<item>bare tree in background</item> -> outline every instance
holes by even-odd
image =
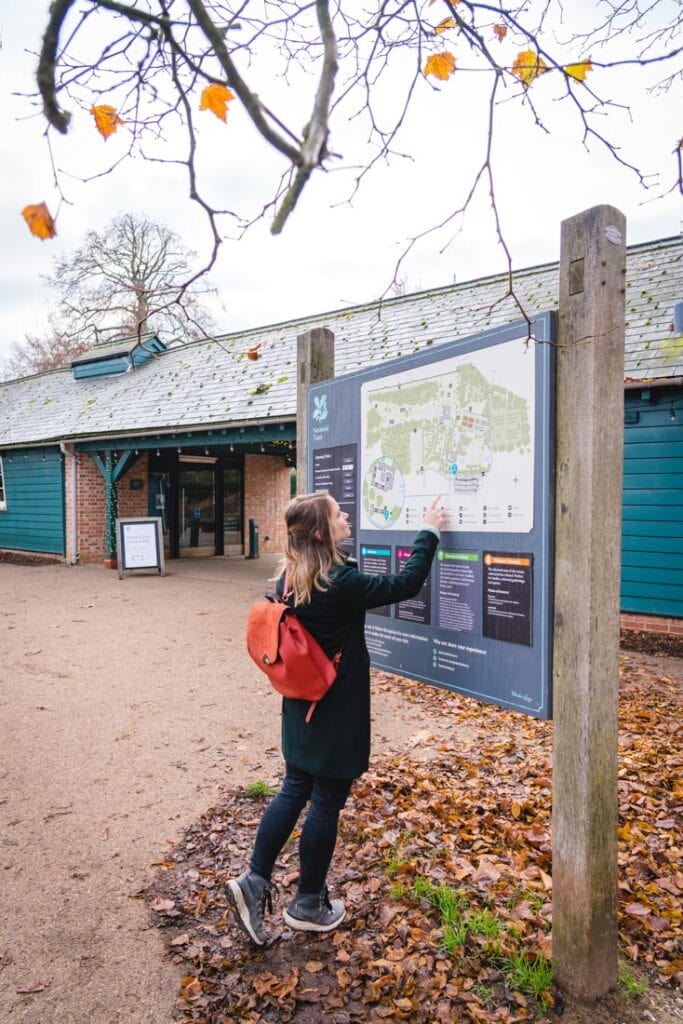
[[[92,346],[86,341],[78,342],[61,333],[53,327],[50,332],[43,336],[27,335],[23,344],[15,343],[0,369],[0,379],[13,379],[66,366],[75,358]]]
[[[215,324],[201,300],[214,291],[205,280],[186,285],[194,255],[175,234],[164,226],[146,218],[126,214],[116,218],[100,231],[89,231],[77,249],[56,260],[46,282],[55,294],[56,304],[50,318],[50,329],[43,337],[27,336],[24,344],[15,344],[4,364],[4,375],[14,377],[64,366],[99,341],[155,332],[165,341],[176,339],[186,341],[215,333]]]
[[[313,173],[333,167],[347,170],[350,198],[372,170],[396,156],[412,155],[402,150],[401,134],[418,90],[449,87],[454,76],[468,75],[472,92],[487,97],[488,112],[477,139],[466,139],[467,148],[479,147],[480,161],[470,180],[461,179],[455,166],[452,194],[444,198],[444,217],[423,232],[447,229],[469,207],[477,193],[483,190],[493,210],[496,233],[511,266],[496,194],[496,173],[509,170],[504,153],[498,169],[492,144],[497,126],[513,102],[522,103],[541,132],[548,132],[560,108],[572,115],[578,143],[609,152],[616,163],[648,186],[647,152],[629,161],[612,131],[621,98],[609,92],[609,70],[628,68],[634,82],[647,71],[649,88],[665,92],[681,82],[683,8],[678,0],[607,0],[582,6],[580,13],[559,0],[519,0],[494,3],[469,0],[383,0],[377,3],[335,0],[148,0],[144,4],[109,0],[53,0],[43,38],[37,79],[49,128],[66,134],[73,109],[91,110],[103,135],[123,125],[130,138],[127,152],[114,163],[133,155],[186,164],[190,197],[202,206],[213,232],[212,266],[221,239],[220,216],[229,214],[244,227],[251,218],[215,207],[202,189],[194,119],[206,108],[225,120],[229,102],[240,103],[263,142],[280,154],[284,170],[261,214],[272,217],[272,232],[281,231]],[[681,126],[661,125],[672,155],[669,180],[658,183],[661,193],[680,187]],[[342,164],[335,150],[336,130],[350,121],[365,128]],[[153,147],[178,122],[186,129],[184,152],[157,154]],[[553,80],[552,94],[541,102],[535,81],[540,75]],[[55,167],[55,181],[62,197],[60,176]],[[307,112],[302,116],[301,92]]]
[[[100,231],[89,231],[78,249],[55,262],[54,271],[45,279],[58,298],[58,318],[65,334],[75,342],[103,340],[108,337],[154,332],[164,337],[178,337],[183,340],[204,336],[213,330],[213,321],[200,300],[213,291],[207,283],[195,284],[184,291],[180,302],[169,301],[191,273],[191,261],[194,255],[177,235],[159,223],[143,217],[126,214],[116,218]]]

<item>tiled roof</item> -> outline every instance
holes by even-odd
[[[510,298],[500,301],[507,288],[507,275],[496,276],[388,300],[380,307],[375,303],[309,317],[169,349],[138,370],[112,377],[74,380],[68,368],[0,384],[0,446],[148,432],[159,433],[274,419],[293,419],[296,408],[296,335],[316,327],[328,327],[335,335],[336,371],[338,375],[450,340],[484,331],[519,319],[518,309]],[[683,375],[683,339],[673,333],[673,306],[683,298],[683,239],[675,238],[629,248],[627,255],[626,330],[626,379],[666,378]],[[558,267],[552,264],[522,270],[514,275],[516,293],[529,314],[557,307]],[[247,350],[259,345],[257,362],[246,358]]]

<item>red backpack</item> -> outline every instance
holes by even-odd
[[[341,651],[330,660],[315,639],[301,623],[290,607],[279,598],[257,602],[251,609],[247,623],[247,650],[254,662],[268,677],[273,687],[285,697],[311,701],[305,720],[309,723],[317,702],[327,693],[336,678]]]

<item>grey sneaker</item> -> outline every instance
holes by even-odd
[[[238,878],[228,880],[226,887],[226,894],[232,908],[235,919],[256,945],[262,946],[267,942],[268,936],[264,928],[264,915],[267,908],[272,914],[272,884],[254,872],[245,871]]]
[[[296,930],[316,932],[328,932],[338,927],[345,918],[345,907],[342,901],[337,899],[330,900],[326,886],[321,893],[316,895],[296,895],[282,916],[289,927]]]

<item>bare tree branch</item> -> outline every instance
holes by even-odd
[[[68,132],[69,106],[86,110],[101,102],[115,106],[131,135],[128,149],[99,174],[106,174],[131,157],[186,166],[189,198],[202,208],[211,227],[211,248],[203,270],[213,266],[222,236],[221,214],[230,214],[244,230],[258,218],[273,216],[271,231],[280,233],[316,170],[328,170],[336,133],[346,121],[367,131],[347,162],[334,165],[349,178],[349,202],[378,165],[415,156],[403,138],[420,89],[436,87],[426,62],[430,55],[448,54],[459,84],[466,78],[473,97],[491,86],[499,125],[510,104],[523,104],[539,131],[552,131],[558,107],[573,111],[576,137],[588,150],[595,142],[647,189],[654,181],[648,170],[649,154],[623,149],[615,113],[630,113],[618,96],[603,92],[609,69],[629,68],[647,77],[647,87],[665,90],[682,77],[680,40],[683,6],[658,0],[603,0],[593,13],[592,24],[578,30],[575,14],[559,0],[444,0],[439,11],[419,0],[383,0],[365,6],[348,0],[233,0],[79,0],[52,0],[40,52],[37,80],[49,131]],[[271,195],[258,201],[259,215],[217,209],[203,192],[194,119],[198,88],[210,83],[228,84],[263,142],[286,162],[275,167]],[[414,235],[401,260],[419,239],[446,227],[467,208],[481,181],[486,178],[497,238],[505,251],[495,195],[491,108],[488,125],[481,124],[487,154],[473,181],[457,182],[461,197],[440,224]],[[524,79],[514,62],[518,54],[537,61],[546,81],[559,83],[553,90]],[[158,156],[154,148],[178,122],[185,128],[187,144]],[[582,63],[603,73],[601,85],[571,71]],[[67,201],[61,186],[62,173],[51,161],[60,204]],[[676,187],[681,187],[681,148],[676,144]],[[661,65],[665,77],[653,86],[653,70]],[[451,88],[451,81],[438,81],[439,90]],[[305,123],[300,132],[291,125]]]

